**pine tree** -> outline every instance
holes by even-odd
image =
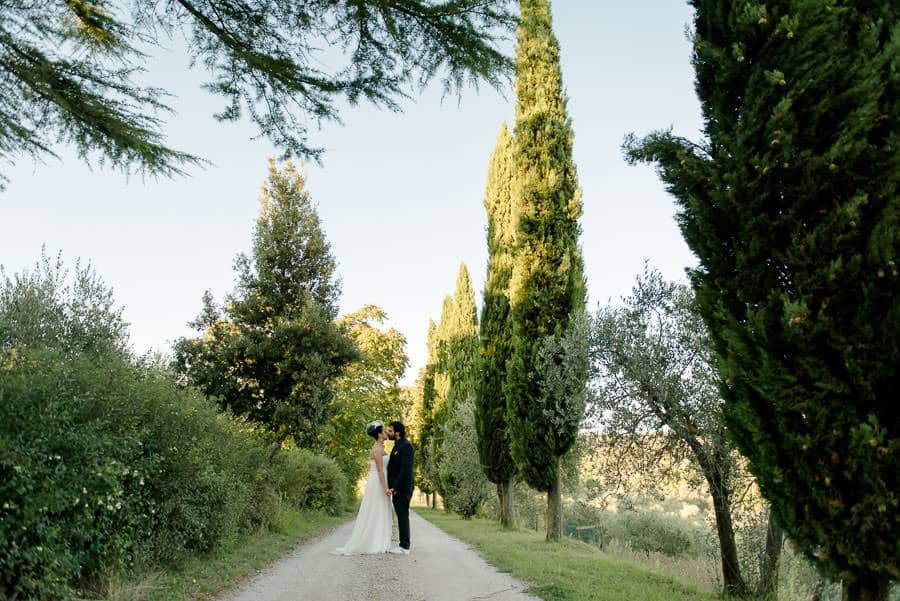
[[[694,0],[696,86],[706,125],[704,143],[696,144],[664,132],[626,144],[630,160],[657,162],[662,177],[680,205],[679,224],[700,265],[691,274],[702,314],[711,332],[720,363],[728,427],[788,536],[829,576],[843,580],[848,601],[887,599],[889,582],[900,574],[900,445],[900,409],[896,401],[900,380],[900,281],[896,263],[900,245],[900,70],[900,27],[897,4],[890,0],[864,2],[796,0],[740,3]]]
[[[516,59],[516,120],[514,136],[514,199],[517,218],[516,247],[510,290],[513,340],[507,385],[509,430],[512,453],[520,473],[531,487],[548,493],[547,540],[558,540],[562,531],[560,459],[575,443],[581,416],[577,401],[573,404],[560,395],[573,394],[571,401],[584,400],[584,379],[578,387],[577,377],[586,378],[586,355],[569,362],[574,371],[565,378],[566,385],[556,389],[546,386],[564,374],[540,374],[540,369],[567,365],[553,354],[578,347],[562,341],[572,334],[573,320],[584,313],[585,295],[583,265],[578,243],[581,204],[572,155],[572,128],[562,87],[558,43],[553,33],[548,0],[522,0]]]
[[[251,256],[240,255],[236,261],[239,283],[222,311],[215,307],[211,295],[204,296],[204,310],[194,325],[201,335],[181,339],[176,345],[175,367],[183,380],[197,386],[229,410],[264,425],[282,438],[293,436],[299,446],[316,446],[318,433],[334,413],[335,380],[347,364],[359,358],[357,349],[335,324],[340,285],[336,275],[336,264],[299,170],[288,162],[280,171],[273,160],[261,200],[261,209],[254,233]]]
[[[480,347],[481,369],[477,388],[475,421],[480,462],[487,478],[496,485],[499,499],[501,524],[508,528],[513,526],[513,491],[512,480],[515,473],[515,466],[510,453],[507,435],[507,403],[504,391],[512,336],[509,309],[508,287],[512,271],[513,249],[515,234],[512,209],[513,141],[507,126],[503,123],[490,162],[484,203],[488,216],[487,242],[489,255],[480,326]]]

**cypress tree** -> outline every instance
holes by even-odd
[[[436,420],[440,421],[439,415],[444,411],[450,388],[450,369],[449,352],[450,326],[454,305],[452,295],[446,294],[443,300],[440,318],[434,332],[434,340],[435,366],[434,381],[435,391],[434,404]]]
[[[434,348],[435,358],[433,374],[433,403],[432,407],[433,421],[431,455],[433,483],[437,492],[442,498],[446,499],[446,492],[437,476],[441,459],[441,448],[443,444],[443,428],[449,419],[448,406],[447,402],[450,389],[449,333],[452,313],[454,308],[452,296],[448,294],[444,297],[440,319],[434,332]]]
[[[513,480],[515,466],[510,453],[507,435],[507,403],[504,389],[512,335],[509,314],[508,286],[512,273],[513,247],[515,236],[512,208],[513,146],[512,137],[504,121],[490,161],[484,203],[488,216],[487,242],[489,255],[480,326],[480,349],[481,369],[477,388],[475,422],[480,462],[487,478],[496,485],[500,503],[500,522],[505,527],[513,527]]]
[[[764,4],[694,0],[696,87],[706,123],[704,143],[695,144],[662,132],[626,144],[630,160],[657,162],[662,177],[680,205],[679,223],[686,240],[701,262],[690,275],[720,359],[725,416],[730,430],[784,530],[824,573],[843,580],[847,600],[887,600],[890,580],[900,574],[900,409],[896,401],[900,378],[900,281],[896,264],[900,243],[900,174],[898,124],[900,113],[900,28],[895,0],[847,1],[780,0]]]
[[[457,277],[449,326],[447,333],[447,365],[450,385],[447,396],[447,409],[452,413],[459,404],[474,396],[477,383],[477,377],[479,346],[479,329],[475,296],[469,273],[465,264],[461,263]]]
[[[474,292],[466,265],[461,263],[453,296],[445,299],[441,320],[437,332],[439,351],[439,367],[435,381],[445,388],[441,404],[435,414],[435,464],[438,471],[449,476],[438,480],[438,487],[446,503],[448,495],[463,476],[440,468],[444,455],[445,431],[454,420],[457,408],[475,395],[476,375],[478,364],[478,323]]]
[[[420,429],[418,436],[417,452],[419,456],[416,466],[418,473],[418,479],[417,483],[420,490],[427,495],[436,493],[436,480],[433,459],[433,454],[435,422],[435,372],[437,360],[436,337],[437,328],[433,320],[429,319],[427,334],[427,362],[420,375],[421,381],[421,405],[418,410]]]
[[[575,316],[584,313],[585,295],[583,265],[578,243],[581,204],[572,155],[572,128],[562,87],[558,43],[553,32],[548,0],[522,0],[516,60],[516,120],[514,136],[514,199],[517,218],[516,247],[510,293],[513,334],[512,353],[508,368],[507,393],[511,451],[520,473],[531,487],[548,493],[547,540],[558,540],[562,531],[560,458],[574,445],[581,417],[557,413],[568,405],[563,398],[555,398],[540,375],[541,366],[550,365],[541,350],[548,346],[559,352]],[[572,364],[586,373],[585,357]],[[583,399],[583,380],[580,393],[576,387],[571,391]],[[569,411],[578,411],[578,406],[568,406]]]

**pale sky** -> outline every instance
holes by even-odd
[[[191,332],[186,324],[198,314],[203,290],[211,289],[219,301],[234,285],[234,255],[248,251],[269,156],[277,154],[266,140],[250,141],[255,132],[249,123],[217,123],[212,116],[223,104],[200,88],[207,75],[189,69],[183,52],[158,52],[150,64],[150,82],[170,89],[177,114],[166,119],[165,134],[170,145],[211,160],[212,165],[175,180],[131,178],[97,165],[91,170],[64,147],[57,149],[62,159],[37,164],[22,158],[15,167],[0,166],[11,181],[0,197],[0,262],[9,273],[33,266],[44,243],[52,255],[61,250],[67,263],[89,259],[124,308],[134,351],[169,350],[173,341]],[[397,114],[360,105],[343,110],[344,123],[312,131],[312,142],[328,149],[322,166],[306,164],[307,186],[319,212],[343,279],[342,314],[372,303],[387,311],[391,325],[406,334],[411,365],[404,381],[411,383],[425,359],[425,336],[428,318],[438,319],[444,294],[452,292],[460,261],[469,266],[479,303],[487,259],[483,198],[488,162],[501,122],[514,120],[513,92],[502,96],[490,88],[465,91],[460,101],[442,98],[436,84]],[[650,167],[625,165],[620,147],[625,133],[671,128],[696,139],[701,125],[686,32],[692,14],[686,3],[657,0],[622,2],[559,0],[553,4],[554,27],[561,46],[561,65],[575,134],[574,153],[583,199],[582,241],[591,308],[627,293],[646,259],[670,279],[684,279],[684,267],[696,264],[673,219],[675,205]]]

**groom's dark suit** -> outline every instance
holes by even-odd
[[[413,482],[414,450],[412,444],[403,436],[395,442],[388,464],[388,487],[395,491],[392,500],[397,517],[399,534],[399,546],[408,550],[410,545],[409,507],[413,491]]]

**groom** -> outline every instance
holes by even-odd
[[[390,549],[390,553],[403,554],[409,554],[410,542],[409,507],[413,491],[413,480],[414,450],[412,444],[405,437],[405,427],[400,421],[391,421],[388,426],[387,433],[389,439],[395,441],[388,465],[387,472],[387,483],[391,493],[393,505],[397,516],[399,535],[399,546]]]

